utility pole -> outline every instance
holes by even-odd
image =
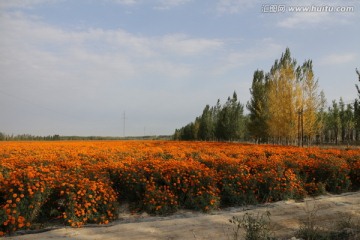
[[[303,148],[304,144],[304,128],[303,113],[303,108],[301,111],[301,145]]]
[[[299,146],[303,147],[304,138],[304,134],[303,117],[303,109],[302,109],[298,111],[298,146],[301,147]]]
[[[298,114],[298,145],[300,148],[301,144],[301,112],[299,109]]]
[[[123,136],[125,139],[125,125],[126,127],[125,123],[126,117],[125,112],[124,110],[123,117]]]

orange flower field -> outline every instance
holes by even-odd
[[[360,189],[360,150],[349,150],[289,147],[268,145],[256,145],[232,143],[158,141],[90,141],[80,142],[61,141],[57,142],[0,142],[0,236],[21,229],[31,228],[33,224],[56,221],[75,227],[88,223],[106,224],[117,218],[118,204],[128,202],[134,211],[145,211],[151,214],[166,214],[174,212],[180,208],[208,211],[217,207],[261,203],[318,194],[326,192],[338,193]]]

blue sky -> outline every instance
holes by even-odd
[[[241,103],[246,104],[250,97],[249,90],[253,73],[258,68],[268,72],[275,59],[278,59],[288,46],[300,65],[306,59],[313,59],[315,76],[319,81],[320,90],[324,90],[328,103],[341,97],[349,103],[357,97],[355,86],[357,79],[355,68],[360,68],[360,1],[307,0],[303,1],[285,0],[274,1],[260,0],[94,0],[0,0],[0,131],[10,134],[27,133],[37,135],[82,135],[123,136],[123,114],[126,113],[125,136],[172,134],[178,128],[188,123],[201,113],[206,104],[214,105],[219,98],[223,102],[236,90]],[[290,12],[290,6],[348,6],[355,8],[349,12]],[[286,6],[284,11],[275,13],[263,12],[271,4]]]

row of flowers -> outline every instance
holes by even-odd
[[[117,218],[118,203],[129,202],[134,209],[154,214],[166,214],[174,212],[180,208],[185,208],[206,211],[222,206],[241,205],[276,201],[291,198],[302,198],[307,195],[321,194],[326,191],[336,193],[360,189],[360,150],[349,150],[289,147],[265,145],[252,145],[228,143],[150,141],[107,141],[90,142],[0,142],[0,236],[22,229],[31,228],[34,223],[45,222],[55,220],[74,227],[79,227],[87,223],[105,224]]]

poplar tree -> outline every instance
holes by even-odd
[[[358,76],[358,80],[360,83],[360,73],[358,69],[356,69],[356,72]],[[358,85],[356,83],[355,85],[356,86],[359,96],[360,99],[360,90]]]
[[[279,143],[288,143],[296,138],[297,132],[297,114],[299,106],[297,106],[299,98],[299,85],[296,79],[296,60],[292,59],[289,48],[287,48],[285,52],[281,57],[279,61],[276,60],[269,74],[269,86],[267,95],[269,116],[267,120],[267,124],[269,128],[269,135],[273,137],[273,140]]]
[[[209,105],[206,105],[200,118],[199,133],[199,138],[200,140],[204,140],[206,141],[214,139],[214,124],[213,119],[212,112]]]
[[[357,141],[359,140],[360,126],[360,90],[357,84],[355,84],[358,94],[359,99],[355,99],[354,106],[354,117],[356,133],[355,134],[355,140]],[[360,73],[357,68],[356,71],[356,73],[358,77],[358,81],[360,82]]]
[[[320,96],[318,93],[318,81],[314,79],[313,67],[312,66],[312,62],[313,61],[309,60],[304,62],[301,68],[301,74],[300,76],[302,96],[302,101],[303,135],[306,137],[308,144],[312,142],[316,135],[318,127],[317,125],[318,119],[317,121],[318,114],[317,114],[319,110],[321,102]]]
[[[332,101],[332,105],[333,106],[329,107],[328,114],[329,114],[328,118],[328,122],[332,135],[329,140],[332,140],[332,138],[335,142],[335,144],[338,144],[339,136],[339,134],[341,130],[341,125],[340,110],[338,105],[336,101],[334,100]]]
[[[319,109],[317,113],[317,119],[316,124],[317,134],[319,138],[318,141],[320,144],[324,142],[325,138],[325,131],[327,114],[326,109],[326,100],[325,95],[323,91],[321,91],[319,97],[320,98],[319,103]]]
[[[355,99],[353,106],[354,113],[355,131],[355,141],[359,141],[360,125],[360,103],[358,99]]]
[[[323,124],[323,119],[320,123],[318,119],[319,115],[318,113],[321,102],[321,97],[318,92],[318,82],[314,77],[312,61],[310,60],[305,61],[301,66],[297,64],[296,60],[292,58],[288,47],[279,60],[276,60],[268,75],[268,82],[266,82],[266,106],[268,110],[266,113],[266,126],[270,137],[277,143],[296,143],[296,138],[300,146],[306,141],[309,145],[314,141],[318,131],[319,124]],[[249,106],[253,107],[252,102]],[[252,108],[249,108],[251,113]]]
[[[248,129],[250,137],[254,139],[257,142],[262,143],[267,142],[268,137],[267,114],[268,116],[267,101],[267,85],[264,72],[261,70],[255,70],[253,77],[252,85],[250,89],[251,97],[250,101],[248,101],[246,106],[249,111],[249,118]]]
[[[242,138],[245,127],[243,115],[243,105],[238,101],[236,92],[234,92],[232,98],[228,97],[227,102],[223,106],[219,112],[216,127],[216,137],[221,140],[236,140]]]

